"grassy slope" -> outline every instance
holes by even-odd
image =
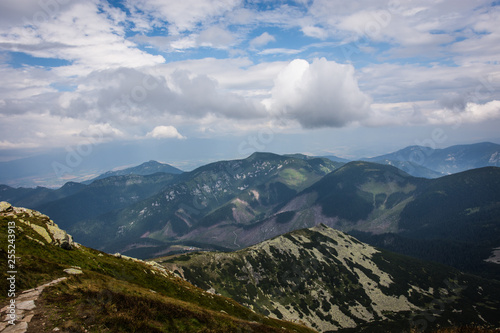
[[[45,228],[48,217],[38,213],[31,217],[26,213],[19,213],[14,216],[0,216],[0,227],[2,274],[0,284],[1,290],[7,290],[6,279],[7,243],[2,240],[7,239],[7,221],[16,221],[17,291],[25,290],[66,275],[62,270],[76,265],[82,269],[83,275],[70,276],[66,281],[45,290],[41,302],[46,310],[47,325],[45,327],[49,331],[56,326],[72,332],[164,332],[312,332],[308,329],[294,324],[275,320],[256,314],[230,299],[210,294],[174,276],[169,272],[146,263],[124,258],[118,258],[83,246],[78,249],[66,250],[50,244],[22,220]],[[8,302],[6,293],[1,293],[0,297],[1,307]]]

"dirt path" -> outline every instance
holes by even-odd
[[[27,290],[18,295],[15,299],[15,303],[16,307],[15,312],[11,318],[9,306],[6,306],[0,310],[0,333],[24,333],[28,330],[28,325],[32,320],[36,306],[35,302],[37,301],[40,295],[45,288],[54,285],[68,278],[66,277],[62,277],[45,284],[44,284],[33,289]],[[15,325],[9,323],[13,318]]]

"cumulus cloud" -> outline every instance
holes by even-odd
[[[370,97],[361,91],[354,75],[354,69],[352,65],[343,65],[323,58],[314,60],[311,64],[304,60],[298,59],[291,62],[276,78],[271,98],[263,101],[267,108],[274,116],[297,120],[304,128],[335,127],[342,127],[352,122],[362,120],[370,114]]]
[[[157,126],[150,132],[148,132],[146,136],[158,139],[168,139],[172,138],[181,139],[185,139],[185,137],[181,135],[175,127],[171,126]]]

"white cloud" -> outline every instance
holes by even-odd
[[[276,41],[276,38],[268,33],[269,32],[265,32],[251,40],[249,44],[252,49],[254,49],[267,45],[268,43]]]
[[[213,26],[201,32],[197,38],[197,41],[200,46],[207,46],[215,48],[220,48],[224,49],[228,47],[235,42],[235,38],[232,33],[222,28],[215,26]]]
[[[260,55],[267,55],[280,54],[293,55],[302,52],[302,50],[293,49],[281,48],[273,48],[269,49],[266,49],[262,51],[259,52]]]
[[[241,2],[240,0],[193,0],[173,1],[151,0],[127,0],[126,4],[133,14],[134,17],[140,17],[144,15],[150,16],[154,18],[153,24],[160,25],[160,22],[167,22],[170,35],[176,35],[188,31],[195,30],[198,25],[202,25],[210,23],[216,18],[221,16],[239,6]]]
[[[179,139],[185,139],[185,137],[181,135],[175,127],[171,126],[156,126],[151,132],[147,133],[146,137],[150,137],[158,139],[174,138]]]
[[[61,59],[71,61],[73,66],[67,66],[58,70],[68,75],[79,75],[88,73],[94,70],[121,67],[137,67],[161,63],[165,61],[163,57],[149,54],[137,49],[135,44],[124,39],[125,33],[123,22],[125,15],[117,9],[100,2],[77,2],[70,5],[62,7],[49,18],[40,21],[29,27],[24,26],[22,21],[5,30],[0,35],[0,47],[5,50],[23,52],[36,57]]]
[[[307,36],[313,37],[315,38],[324,39],[328,37],[328,32],[324,29],[323,28],[311,25],[305,25],[307,26],[303,26],[301,30]]]
[[[314,60],[310,65],[306,60],[297,59],[291,62],[276,78],[271,98],[263,101],[267,108],[274,116],[297,120],[304,128],[335,127],[342,127],[352,122],[362,120],[370,114],[370,98],[359,89],[352,65],[344,65],[322,58]]]
[[[86,129],[80,132],[80,136],[85,137],[95,138],[99,138],[99,140],[106,140],[110,139],[123,138],[125,135],[121,130],[114,128],[108,123],[104,124],[101,123],[97,124],[93,124],[89,125]]]

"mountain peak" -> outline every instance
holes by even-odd
[[[247,159],[247,160],[251,160],[270,159],[278,159],[282,157],[282,156],[279,155],[274,153],[266,152],[253,152]]]

